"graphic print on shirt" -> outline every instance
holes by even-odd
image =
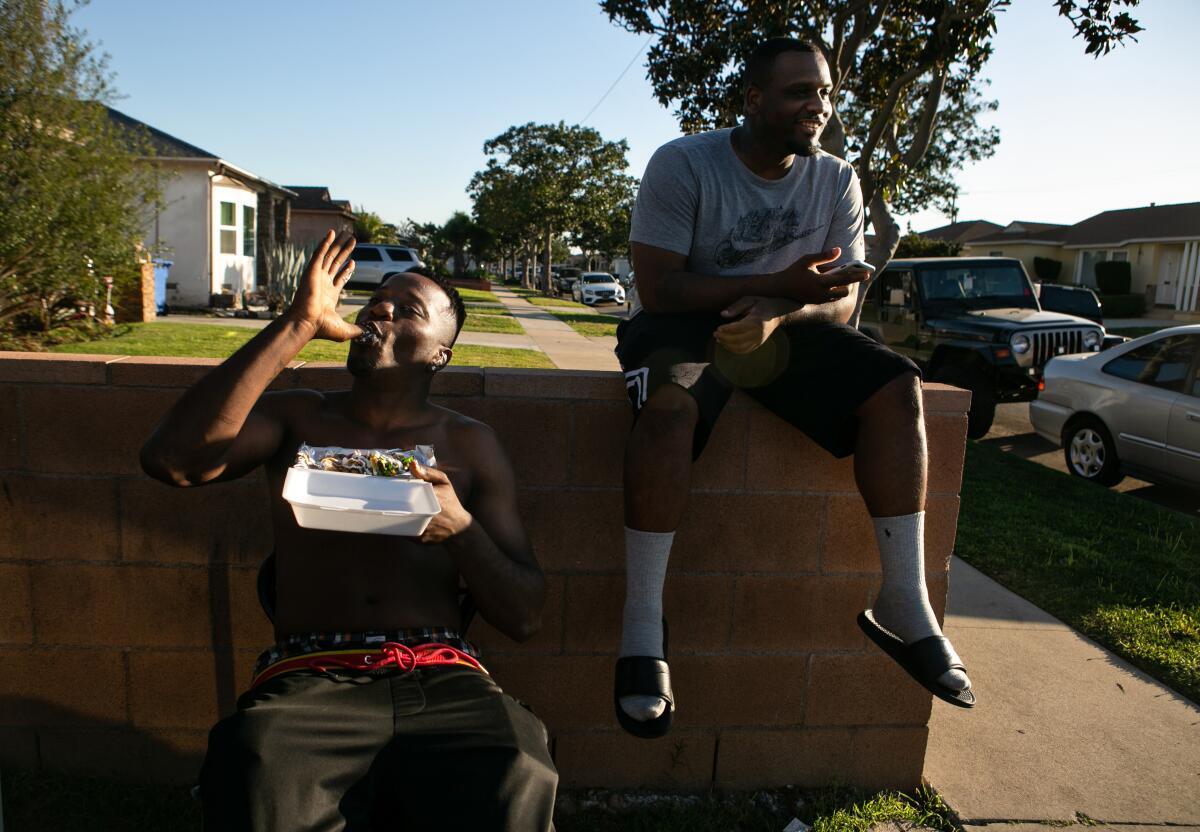
[[[714,258],[722,269],[733,268],[759,259],[815,232],[820,229],[820,225],[802,229],[798,212],[794,207],[781,207],[757,209],[742,215],[732,227],[728,236],[717,245]]]

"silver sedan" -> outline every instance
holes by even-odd
[[[1068,469],[1073,475],[1108,486],[1116,484],[1127,474],[1143,480],[1200,486],[1200,379],[1197,375],[1197,358],[1200,354],[1200,324],[1163,329],[1100,353],[1056,357],[1046,365],[1040,396],[1030,404],[1030,422],[1041,436],[1063,447]]]

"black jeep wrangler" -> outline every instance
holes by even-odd
[[[1099,351],[1106,345],[1104,327],[1074,315],[1044,311],[1020,260],[1000,257],[892,259],[870,285],[861,311],[860,330],[913,360],[924,370],[927,380],[947,383],[973,392],[967,431],[970,438],[984,437],[993,422],[996,403],[1034,400],[1045,363],[1056,355]]]

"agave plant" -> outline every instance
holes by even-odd
[[[273,242],[268,245],[266,254],[267,280],[267,303],[272,312],[279,312],[290,304],[297,288],[299,279],[310,256],[315,249],[315,245],[299,246],[289,242]]]

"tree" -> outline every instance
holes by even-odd
[[[685,132],[735,125],[741,112],[742,90],[741,66],[754,45],[768,36],[794,36],[812,41],[823,54],[831,72],[834,111],[821,140],[826,150],[855,164],[875,239],[867,258],[879,268],[891,257],[901,236],[892,209],[910,212],[929,206],[951,208],[959,192],[953,174],[967,162],[991,156],[999,139],[997,130],[980,127],[977,116],[997,105],[984,99],[981,72],[991,54],[998,13],[1010,5],[1009,0],[600,0],[611,21],[632,32],[656,36],[647,58],[648,75],[660,104],[676,106],[675,114]],[[1053,0],[1057,8],[1087,44],[1086,52],[1098,56],[1142,31],[1130,14],[1113,8],[1138,6],[1139,0]]]
[[[399,230],[396,225],[384,221],[378,214],[371,212],[360,206],[354,213],[354,233],[356,241],[362,243],[393,244],[400,243]]]
[[[951,257],[961,254],[962,244],[950,241],[928,238],[910,231],[911,232],[901,237],[893,256],[906,258],[919,257]]]
[[[512,262],[514,266],[518,258],[523,255],[525,260],[524,279],[527,286],[532,286],[532,254],[539,236],[539,220],[535,214],[531,190],[528,182],[506,168],[496,165],[475,174],[470,187],[474,202],[474,212],[477,222],[488,230],[492,236],[494,245],[503,260]]]
[[[144,133],[115,120],[104,104],[115,96],[105,59],[69,21],[76,6],[57,0],[0,0],[0,340],[13,342],[38,337],[61,325],[93,322],[95,308],[104,309],[102,277],[111,275],[117,282],[113,297],[120,297],[126,282],[135,279],[144,226],[159,201],[155,167],[139,160],[151,153]]]
[[[489,156],[487,167],[474,176],[468,189],[477,202],[487,190],[501,186],[517,197],[517,204],[522,213],[521,225],[536,232],[544,247],[542,290],[550,293],[551,247],[556,235],[575,233],[592,205],[605,202],[609,190],[633,182],[626,174],[628,144],[623,140],[608,143],[595,129],[559,124],[527,124],[513,127],[484,144],[484,153]]]
[[[466,264],[466,250],[478,233],[478,228],[470,216],[463,212],[459,211],[454,213],[440,229],[440,235],[452,252],[454,261],[453,271],[454,277],[461,278],[465,272]]]

